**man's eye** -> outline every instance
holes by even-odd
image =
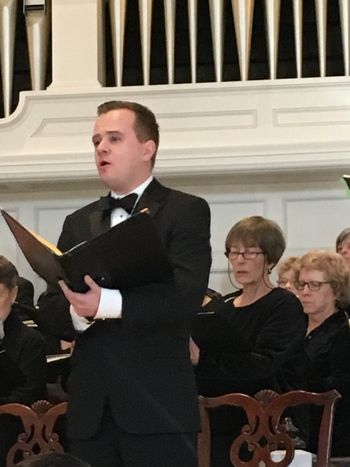
[[[120,136],[116,135],[112,135],[114,136],[110,136],[110,141],[112,142],[116,142],[121,140]]]

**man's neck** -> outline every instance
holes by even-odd
[[[127,195],[130,193],[136,193],[140,196],[151,182],[153,180],[153,176],[151,174],[149,177],[142,182],[134,185],[130,185],[128,188],[120,189],[113,189],[111,186],[111,191],[114,196],[117,197],[122,197]]]

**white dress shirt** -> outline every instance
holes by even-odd
[[[122,297],[120,291],[117,289],[111,289],[101,288],[101,296],[97,312],[94,318],[95,320],[100,319],[120,319],[122,315]],[[94,323],[89,321],[84,317],[79,316],[74,310],[75,309],[70,305],[70,312],[72,319],[74,328],[80,332],[84,331]],[[131,216],[122,208],[115,208],[111,213],[111,227],[115,226]],[[151,175],[149,178],[135,189],[131,191],[138,195],[135,205],[147,187],[153,179]],[[115,198],[122,198],[128,195],[129,193],[122,195],[117,195],[119,194],[111,191],[111,196]]]

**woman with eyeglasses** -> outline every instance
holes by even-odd
[[[196,373],[199,393],[205,396],[216,396],[232,392],[241,392],[252,395],[263,389],[272,389],[280,393],[300,387],[297,373],[289,362],[301,347],[306,330],[306,319],[299,300],[294,294],[282,288],[274,286],[270,279],[270,274],[285,250],[285,241],[282,231],[276,223],[261,216],[251,216],[243,219],[234,225],[228,233],[225,244],[225,252],[234,284],[240,285],[239,290],[225,297],[224,302],[208,315],[200,314],[193,325],[192,336],[199,349],[199,357]],[[240,432],[245,420],[241,411],[226,408],[212,413],[211,417],[212,433],[212,467],[232,467],[229,458],[229,447],[232,441]]]
[[[313,251],[304,255],[300,260],[298,278],[295,284],[306,315],[308,319],[308,325],[303,352],[303,360],[306,365],[306,373],[308,381],[308,388],[312,391],[321,392],[336,388],[342,396],[336,410],[334,425],[332,456],[350,456],[350,340],[349,317],[343,309],[344,305],[349,302],[350,280],[349,268],[344,260],[339,254],[325,251]],[[316,449],[317,437],[319,427],[320,411],[312,407],[310,447],[311,451]]]

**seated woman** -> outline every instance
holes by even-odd
[[[336,239],[336,252],[340,254],[344,259],[349,266],[350,264],[350,228],[346,228],[340,232]]]
[[[301,383],[290,361],[302,345],[306,329],[306,319],[299,300],[295,295],[284,289],[274,287],[269,278],[270,273],[279,260],[285,248],[285,241],[281,230],[276,223],[261,216],[251,216],[243,219],[233,226],[227,236],[225,244],[225,253],[232,267],[234,278],[242,288],[226,297],[224,302],[210,316],[200,315],[193,325],[192,336],[199,349],[199,357],[196,373],[199,393],[205,396],[215,396],[233,392],[241,392],[252,395],[263,389],[272,389],[280,393],[300,387]],[[229,447],[232,440],[240,432],[244,419],[241,412],[226,408],[221,411],[215,411],[211,416],[212,432],[212,467],[221,467],[232,466],[229,460]]]
[[[313,251],[303,256],[300,261],[300,269],[296,286],[301,301],[308,319],[308,325],[303,352],[303,360],[306,364],[306,373],[308,381],[308,386],[311,391],[321,392],[336,388],[342,396],[335,413],[332,456],[350,456],[350,340],[349,317],[342,307],[344,303],[348,303],[350,280],[349,270],[341,256],[336,253],[323,251]],[[312,415],[310,449],[315,451],[319,424],[319,410],[313,408]]]
[[[295,256],[292,256],[280,262],[277,269],[278,277],[277,283],[279,287],[289,290],[297,295],[298,293],[295,288],[294,283],[296,279],[299,257]]]

